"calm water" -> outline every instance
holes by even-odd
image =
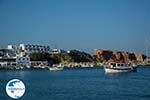
[[[63,71],[53,72],[51,72],[47,70],[27,70],[21,71],[15,70],[17,71],[11,70],[0,70],[0,100],[12,100],[7,95],[5,91],[5,87],[7,83],[10,79],[16,78],[20,79],[25,83],[26,87],[26,91],[23,97],[20,98],[20,100],[73,100],[150,100],[150,67],[145,67],[143,68],[138,68],[137,72],[126,73],[114,74],[105,74],[103,68],[85,69],[67,69]]]

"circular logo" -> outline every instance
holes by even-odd
[[[15,99],[19,98],[23,96],[25,92],[25,86],[23,82],[21,80],[17,79],[13,79],[9,81],[6,86],[6,92],[8,95],[9,96],[14,99]]]

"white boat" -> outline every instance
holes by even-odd
[[[52,71],[56,71],[63,70],[63,66],[62,68],[54,67],[50,67],[49,70]]]
[[[42,69],[50,67],[49,66],[42,64],[37,65],[33,66],[33,68],[41,68]]]
[[[108,65],[105,65],[104,68],[105,72],[108,73],[112,73],[123,72],[127,72],[136,71],[136,66],[134,66],[129,63],[122,63],[114,62],[110,62],[112,63],[108,63]]]
[[[51,67],[49,67],[49,70],[52,71],[60,71],[64,69],[64,65],[60,64],[59,65],[55,65]]]

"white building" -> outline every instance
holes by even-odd
[[[52,49],[51,52],[51,54],[55,54],[66,53],[66,51],[61,49]]]
[[[9,45],[8,44],[7,49],[13,51],[15,53],[19,53],[19,47],[16,45]]]
[[[20,54],[16,56],[16,61],[18,65],[29,66],[31,66],[30,58],[26,53],[22,52]]]
[[[0,58],[10,58],[11,56],[11,58],[15,56],[16,56],[16,54],[13,50],[9,49],[5,48],[7,49],[3,48],[0,48]]]
[[[38,45],[24,44],[20,44],[19,46],[20,50],[28,53],[39,52],[50,52],[50,46],[42,45]]]
[[[6,67],[4,68],[11,67],[12,67],[12,66],[17,68],[18,66],[18,68],[21,67],[25,67],[30,68],[31,64],[30,57],[26,54],[23,52],[21,52],[21,53],[16,56],[17,57],[10,58],[6,58],[0,59],[0,67]]]
[[[17,45],[9,45],[8,44],[7,49],[14,50],[18,50],[18,49]]]

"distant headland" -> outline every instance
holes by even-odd
[[[97,66],[101,66],[106,62],[113,60],[118,61],[124,61],[131,62],[135,64],[145,64],[147,61],[148,57],[145,55],[141,53],[134,53],[123,51],[104,50],[102,49],[95,49],[95,51],[93,54],[87,53],[86,52],[73,49],[71,50],[53,49],[49,48],[51,47],[46,45],[41,45],[35,44],[37,45],[29,44],[20,44],[19,46],[15,45],[8,45],[8,47],[6,48],[0,48],[0,68],[18,69],[31,68],[44,68],[47,66],[52,66],[60,64],[64,64],[69,67],[75,67],[77,66],[84,67],[85,65],[90,67]]]

